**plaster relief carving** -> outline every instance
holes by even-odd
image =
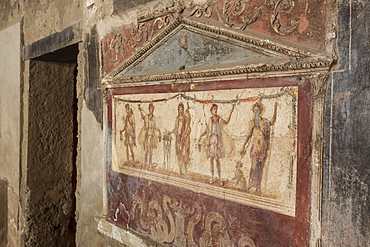
[[[111,56],[113,60],[114,63],[120,63],[123,59],[125,55],[126,49],[124,43],[124,38],[122,34],[116,34],[114,38],[112,40],[110,45],[111,49]]]
[[[314,97],[317,98],[323,98],[325,95],[327,87],[327,82],[329,75],[328,73],[324,73],[320,74],[315,74],[310,76],[310,80]]]
[[[207,18],[211,17],[213,12],[215,12],[217,16],[219,21],[228,27],[243,30],[245,30],[247,26],[257,21],[261,17],[263,8],[262,6],[256,9],[250,18],[246,17],[246,15],[242,15],[245,11],[247,3],[251,2],[250,0],[246,1],[241,0],[237,0],[233,1],[228,0],[223,2],[222,7],[215,2],[209,3],[204,6],[200,7],[196,7],[195,9],[190,12],[189,16],[201,17],[203,16]]]
[[[146,42],[150,41],[159,32],[163,29],[169,26],[169,24],[172,24],[175,19],[174,15],[173,14],[169,14],[167,15],[161,16],[154,19],[148,22],[149,21],[142,21],[138,23],[134,29],[132,29],[131,33],[133,37],[134,42],[133,43],[133,48],[137,49],[141,47]]]
[[[197,189],[216,196],[222,196],[245,204],[249,204],[290,215],[294,213],[295,195],[297,120],[297,90],[295,87],[226,90],[187,94],[183,93],[122,96],[118,95],[113,97],[113,158],[112,170],[130,175],[144,177],[160,182],[167,176],[166,183],[186,188],[193,189],[201,184],[207,184]],[[260,198],[260,202],[255,202],[254,197]]]
[[[148,27],[146,23],[138,23],[135,28],[132,29],[131,33],[133,36],[135,41],[134,46],[135,47],[137,47],[137,44],[141,44],[149,40],[149,36]]]
[[[275,32],[281,35],[287,35],[291,34],[294,30],[296,30],[299,24],[299,19],[295,20],[293,18],[290,22],[290,27],[284,27],[281,22],[280,17],[282,15],[286,15],[290,14],[293,10],[295,5],[295,2],[291,0],[279,0],[275,2],[270,0],[266,0],[266,5],[272,8],[272,12],[270,18],[270,22]]]
[[[220,22],[228,27],[243,30],[248,26],[259,20],[264,13],[270,16],[270,25],[277,34],[284,35],[288,35],[295,31],[300,23],[300,19],[308,20],[305,17],[306,13],[302,11],[292,15],[296,4],[294,0],[279,0],[275,1],[269,0],[262,1],[242,0],[226,0],[224,1],[212,1],[204,5],[205,6],[196,7],[190,12],[189,16],[210,18],[214,12]],[[289,24],[282,24],[286,22]]]
[[[313,35],[317,30],[313,30],[317,24],[317,19],[323,19],[322,15],[314,17],[307,15],[311,8],[315,8],[307,1],[283,0],[221,0],[217,1],[210,1],[205,4],[188,9],[169,10],[165,12],[139,19],[136,26],[117,32],[127,39],[126,53],[119,61],[110,50],[114,50],[115,46],[111,45],[117,34],[109,34],[102,41],[103,59],[103,70],[105,74],[112,72],[108,77],[115,77],[130,66],[135,66],[139,61],[152,52],[156,48],[181,29],[193,30],[203,35],[217,37],[217,40],[227,36],[226,41],[234,44],[237,40],[272,51],[282,54],[298,58],[311,57],[313,53],[309,51],[298,50],[275,42],[269,36],[277,36],[291,42],[306,43],[309,39],[308,45],[317,40],[319,34]],[[300,69],[322,67],[328,66],[332,62],[322,58],[311,61],[294,62],[296,64],[285,64],[281,67],[265,68],[263,71],[287,69]],[[260,35],[251,35],[251,31],[268,36],[256,38]],[[243,73],[239,70],[228,73]],[[136,77],[130,81],[139,81]],[[245,73],[253,72],[248,70],[243,72]],[[199,76],[209,76],[204,73]],[[150,81],[164,78],[154,78]],[[219,22],[223,28],[218,27]],[[171,79],[176,79],[172,75]]]

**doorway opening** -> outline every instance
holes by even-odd
[[[75,216],[76,208],[76,199],[75,195],[77,182],[76,159],[77,159],[78,125],[77,117],[78,112],[76,88],[77,82],[77,65],[78,43],[30,60],[29,67],[29,87],[28,134],[27,187],[29,191],[27,214],[27,228],[28,232],[24,240],[26,246],[75,246],[76,224]]]
[[[8,194],[7,192],[8,188],[8,184],[7,180],[0,178],[0,246],[5,246],[7,245],[7,241],[8,227],[7,228],[8,220]]]

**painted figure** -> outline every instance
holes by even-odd
[[[261,193],[261,183],[262,179],[263,171],[268,155],[270,145],[271,131],[271,126],[275,124],[276,119],[276,115],[277,103],[275,103],[273,116],[271,121],[261,116],[264,108],[261,102],[258,102],[253,105],[252,111],[254,112],[254,119],[249,122],[248,130],[246,139],[243,145],[241,152],[242,155],[245,155],[248,143],[251,142],[250,156],[252,163],[249,176],[249,181],[248,192],[254,192]]]
[[[233,180],[236,180],[234,185],[236,188],[240,188],[244,190],[246,190],[246,179],[245,179],[243,171],[241,169],[243,165],[242,165],[241,161],[238,161],[235,168],[234,175],[234,176]]]
[[[145,154],[145,164],[149,166],[150,168],[153,164],[152,160],[153,154],[153,150],[157,148],[158,141],[160,141],[161,135],[161,131],[157,128],[155,119],[154,114],[154,106],[151,102],[148,107],[149,113],[147,114],[144,112],[140,105],[138,106],[141,114],[141,117],[144,121],[144,125],[140,132],[139,136],[139,140],[141,144],[144,148]]]
[[[180,174],[186,173],[189,164],[190,156],[190,138],[191,126],[190,128],[191,118],[189,109],[184,110],[184,105],[182,102],[178,104],[178,114],[175,123],[175,128],[170,132],[176,136],[175,141],[176,155],[178,163],[180,170]]]
[[[217,114],[218,106],[217,104],[213,104],[210,110],[212,115],[209,120],[206,130],[201,134],[200,139],[207,134],[207,146],[206,153],[208,158],[210,159],[211,179],[210,184],[214,183],[220,180],[221,186],[223,183],[221,180],[221,168],[220,159],[225,157],[225,150],[223,132],[223,126],[229,124],[232,114],[234,110],[234,104],[231,110],[227,119],[225,120]],[[216,164],[218,179],[214,179],[214,163],[216,160]]]
[[[120,132],[120,138],[121,142],[124,138],[124,144],[126,148],[126,153],[127,161],[129,164],[130,160],[130,153],[132,158],[132,162],[136,161],[135,160],[135,157],[133,149],[133,147],[136,147],[136,139],[135,120],[134,115],[132,109],[129,104],[126,104],[125,107],[126,111],[126,115],[127,116],[123,117],[124,125],[123,129]]]

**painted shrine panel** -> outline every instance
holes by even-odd
[[[294,16],[289,14],[307,10],[308,2],[295,5],[295,1],[221,1],[208,2],[203,6],[180,10],[169,9],[161,14],[139,18],[137,26],[107,35],[102,41],[103,74],[107,75],[102,82],[107,87],[107,173],[108,219],[120,226],[125,227],[167,246],[307,246],[310,238],[311,207],[312,107],[312,92],[317,91],[311,73],[320,71],[331,63],[331,58],[285,42],[281,43],[262,35],[276,33],[288,41],[303,43],[304,30],[312,28],[307,22],[305,15],[299,15],[300,21],[286,22]],[[246,8],[253,3],[254,8]]]
[[[200,83],[195,83],[193,88],[188,84],[162,85],[113,89],[108,101],[108,115],[110,147],[108,151],[108,218],[120,226],[126,227],[168,246],[253,246],[307,246],[309,237],[310,187],[310,158],[311,94],[309,83],[293,77],[287,77]]]
[[[297,139],[297,112],[298,98],[297,87],[282,87],[241,89],[183,93],[120,95],[113,96],[112,103],[113,114],[112,159],[112,170],[132,176],[140,177],[188,189],[232,201],[293,216],[295,212],[296,188]]]

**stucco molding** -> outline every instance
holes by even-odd
[[[313,74],[308,77],[308,79],[311,85],[311,90],[313,99],[312,114],[312,159],[311,196],[311,221],[310,246],[320,246],[321,238],[321,216],[322,194],[322,184],[323,150],[324,142],[323,131],[324,119],[323,115],[324,111],[324,103],[328,80],[329,76],[329,72],[324,72],[322,73]]]
[[[308,74],[317,69],[322,69],[326,70],[332,65],[332,59],[326,54],[313,50],[309,50],[296,46],[277,42],[257,34],[241,32],[217,26],[217,23],[203,23],[190,19],[179,17],[149,42],[138,50],[121,65],[103,79],[103,84],[115,86],[127,86],[139,82],[147,82],[151,83],[156,82],[170,81],[184,79],[193,79],[200,78],[219,77],[244,74],[245,75],[254,74],[253,78],[266,77],[266,73],[275,72],[274,74],[292,72],[296,75],[303,75]],[[163,45],[172,37],[181,30],[187,30],[209,37],[215,38],[233,44],[243,45],[249,49],[261,52],[268,53],[274,57],[287,56],[287,59],[278,61],[254,64],[242,64],[235,66],[210,69],[186,70],[168,73],[160,73],[152,75],[126,76],[125,73],[147,58],[151,54],[159,47]]]

